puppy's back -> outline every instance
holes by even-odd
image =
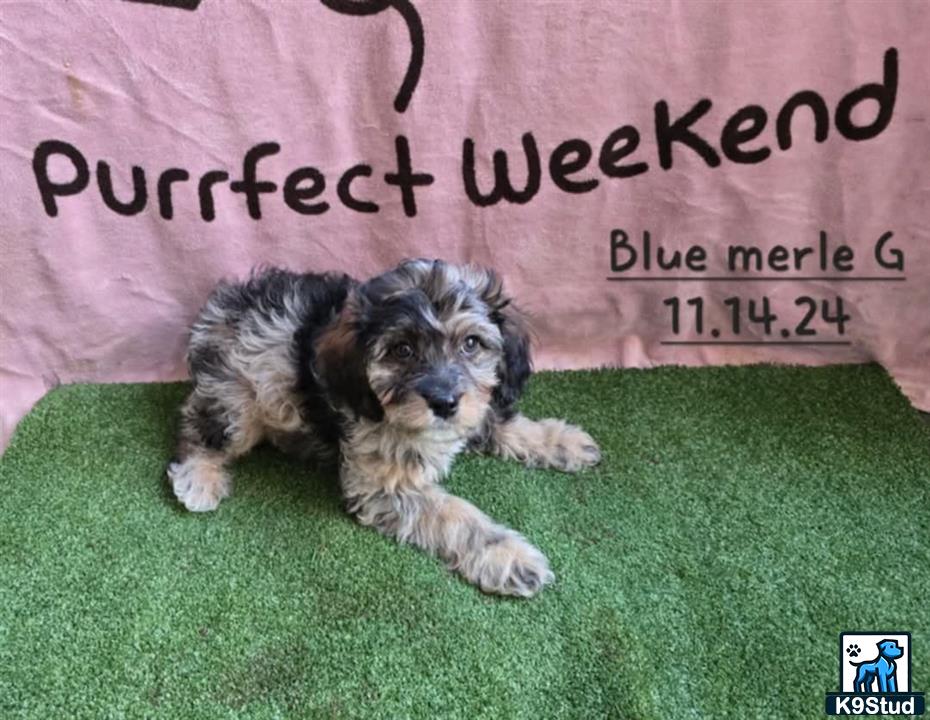
[[[313,335],[328,324],[342,306],[355,281],[346,275],[306,273],[300,274],[277,268],[266,268],[255,271],[245,282],[222,282],[213,290],[192,328],[187,357],[187,361],[195,391],[199,394],[213,397],[228,405],[232,399],[270,429],[293,430],[299,425],[297,392],[300,357],[296,336]]]

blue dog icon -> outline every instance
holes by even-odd
[[[850,660],[850,664],[858,668],[854,684],[854,692],[861,694],[873,693],[872,687],[874,682],[878,681],[878,693],[897,693],[896,666],[895,660],[903,655],[904,651],[895,640],[885,639],[877,643],[879,655],[875,660],[856,663]]]

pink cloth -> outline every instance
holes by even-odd
[[[770,362],[813,364],[878,360],[885,365],[915,405],[930,411],[930,138],[928,130],[930,4],[908,2],[635,2],[599,1],[439,2],[367,0],[308,2],[189,0],[190,10],[111,0],[35,1],[0,6],[0,94],[2,318],[0,325],[0,416],[4,443],[21,416],[48,388],[60,383],[182,379],[186,328],[218,278],[244,275],[255,263],[273,263],[296,269],[339,269],[364,278],[410,255],[486,263],[500,270],[519,302],[536,317],[538,368]],[[822,229],[832,248],[845,243],[856,252],[853,271],[822,271],[815,256],[786,276],[903,276],[904,282],[845,282],[830,280],[609,282],[611,231],[622,228],[639,245],[644,230],[669,250],[703,245],[707,270],[676,275],[773,275],[727,271],[724,252],[731,243],[816,247]],[[520,138],[531,132],[540,154],[540,189],[529,201],[480,207],[468,199],[463,178],[463,142],[474,140],[478,185],[484,194],[493,186],[492,152],[507,150],[514,187],[523,189],[528,174]],[[834,120],[842,98],[866,83],[887,82],[882,65],[892,47],[898,76],[890,124],[861,142],[844,137]],[[39,146],[48,139],[68,143],[86,159],[89,179],[83,192],[55,198],[56,217],[45,209],[32,163]],[[271,141],[281,150],[258,161],[258,178],[278,186],[260,197],[261,220],[250,218],[245,195],[221,180],[212,187],[215,220],[205,222],[197,188],[203,174],[217,169],[240,181],[247,150]],[[673,123],[704,97],[713,104],[691,127],[722,160],[714,168],[683,142],[672,143],[672,168],[661,168],[656,104],[663,100]],[[721,149],[721,131],[737,109],[761,104],[768,116],[762,133],[735,149],[771,148],[770,156],[752,165],[733,161]],[[667,340],[720,339],[781,340],[785,328],[793,340],[805,306],[794,305],[800,295],[818,301],[814,339],[849,341],[851,345],[666,345]],[[789,97],[804,89],[818,93],[831,117],[825,142],[814,142],[813,110],[802,106],[793,117],[791,148],[778,148],[775,119]],[[609,177],[598,166],[602,146],[614,130],[634,125],[640,146],[606,166],[649,164],[635,177]],[[117,199],[131,201],[133,164],[145,171],[148,203],[135,215],[118,215],[101,200],[99,160],[108,163]],[[432,185],[415,187],[416,216],[405,213],[400,190],[383,177],[398,170],[396,137],[407,138],[414,172],[432,174]],[[726,298],[759,299],[765,294],[779,317],[769,337],[756,322],[734,337]],[[560,180],[598,180],[587,192],[565,192],[554,182],[549,160],[559,144],[578,137],[590,144],[593,158],[575,174],[558,167],[582,160],[570,145],[554,169]],[[409,65],[418,16],[425,42],[422,68],[403,113],[394,106]],[[355,198],[379,204],[375,214],[347,208],[336,189],[344,172],[361,162],[373,169],[348,185]],[[311,165],[325,178],[325,190],[314,198],[314,172],[293,178],[292,205],[329,203],[324,213],[300,214],[284,201],[287,175]],[[904,272],[878,267],[871,248],[886,231],[905,256]],[[172,219],[159,213],[157,177],[167,168],[183,168],[191,179],[172,184]],[[850,317],[842,337],[822,315],[820,302],[840,296]],[[48,161],[49,182],[65,185],[76,176],[74,163],[55,153]],[[869,100],[852,110],[853,123],[863,128],[877,119],[878,102]],[[705,333],[698,337],[691,326],[691,297],[703,297]],[[682,329],[673,335],[667,297],[680,297]],[[618,275],[674,275],[638,268]],[[614,137],[617,154],[630,138]]]

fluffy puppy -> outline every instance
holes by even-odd
[[[362,284],[343,274],[297,274],[277,269],[259,271],[243,284],[220,284],[209,298],[192,330],[187,358],[194,389],[184,404],[177,456],[168,467],[168,477],[177,498],[191,511],[212,511],[231,490],[226,465],[265,438],[283,448],[311,455],[339,457],[341,487],[346,507],[358,521],[404,543],[412,543],[440,557],[452,569],[486,592],[530,597],[554,579],[545,556],[518,533],[496,523],[471,504],[444,491],[439,484],[457,454],[466,448],[513,459],[530,466],[573,472],[600,461],[599,447],[587,433],[558,419],[531,421],[517,412],[516,403],[532,370],[525,324],[492,271],[428,260],[411,260]]]

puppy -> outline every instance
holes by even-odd
[[[411,260],[364,283],[339,274],[297,274],[273,268],[257,272],[244,284],[220,284],[210,296],[192,330],[187,358],[194,388],[184,404],[177,455],[167,473],[175,495],[190,511],[212,511],[231,490],[226,465],[265,439],[285,449],[313,456],[339,458],[341,488],[347,509],[359,522],[403,543],[411,543],[441,558],[453,570],[485,592],[529,597],[555,578],[544,555],[517,532],[498,524],[468,502],[445,492],[439,485],[457,454],[468,449],[570,473],[599,462],[599,447],[587,433],[558,419],[530,421],[515,407],[531,372],[529,338],[523,318],[503,292],[501,280],[490,270],[426,260]]]
[[[887,693],[893,693],[897,692],[896,672],[897,668],[895,661],[903,655],[904,651],[894,639],[886,639],[876,644],[879,652],[878,657],[871,661],[857,662],[850,661],[850,664],[857,667],[857,672],[854,684],[854,691],[861,694],[874,692]],[[878,690],[872,689],[877,680]]]

